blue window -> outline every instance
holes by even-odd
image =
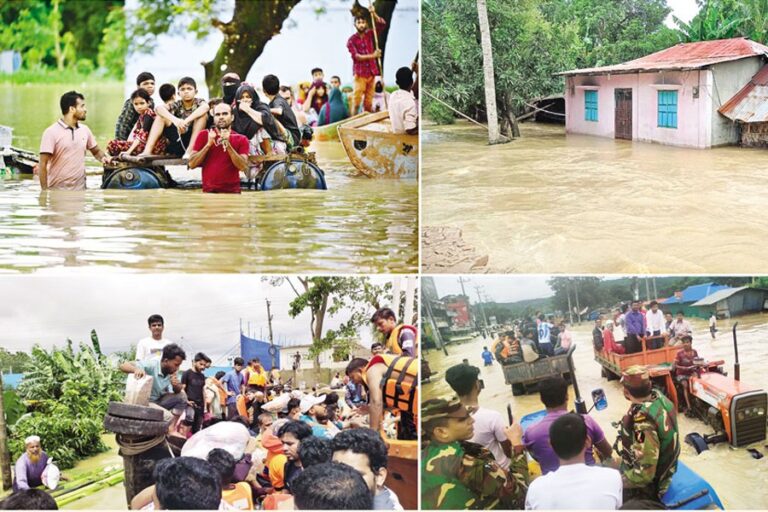
[[[597,91],[593,90],[585,90],[585,121],[598,121],[598,108]]]
[[[677,113],[678,91],[660,90],[658,93],[658,127],[673,128],[677,128]]]

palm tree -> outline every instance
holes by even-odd
[[[497,112],[493,62],[492,47],[487,11],[486,0],[477,0],[477,9],[478,13],[481,38],[481,44],[483,56],[483,65],[485,88],[486,111],[487,113],[489,137],[489,144],[496,144],[504,142],[500,136]]]

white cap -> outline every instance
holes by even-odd
[[[306,395],[301,399],[300,406],[301,411],[304,415],[309,411],[312,406],[324,403],[326,395],[321,395],[316,397],[311,395]]]
[[[40,443],[41,440],[39,436],[35,435],[34,435],[27,437],[24,441],[25,446],[35,442]]]

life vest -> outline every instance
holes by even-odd
[[[251,489],[249,484],[245,482],[237,482],[233,489],[226,489],[222,490],[222,500],[237,510],[253,510],[254,508]]]
[[[414,347],[413,351],[414,355],[418,355],[416,350],[418,337],[416,328],[409,325],[402,324],[397,326],[391,331],[386,343],[385,350],[391,354],[400,355],[403,353],[399,338],[402,331],[405,330],[411,330],[414,336]]]
[[[255,371],[249,368],[248,371],[248,376],[247,385],[254,386],[265,387],[267,383],[267,376],[263,369],[258,370],[260,371]]]
[[[384,408],[395,409],[418,416],[418,377],[419,365],[417,357],[397,356],[386,354],[382,354],[373,357],[366,367],[366,371],[375,364],[387,364],[387,369],[382,378],[380,386],[382,390]]]

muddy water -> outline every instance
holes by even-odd
[[[702,422],[680,415],[679,420],[680,438],[682,445],[680,458],[714,487],[725,507],[731,509],[768,509],[768,457],[758,460],[753,459],[745,449],[730,449],[726,443],[711,446],[709,451],[697,455],[692,447],[682,442],[686,434],[693,432],[704,434],[711,433],[712,429]],[[480,395],[481,405],[499,411],[506,418],[506,404],[511,403],[515,419],[543,408],[537,394],[514,397],[509,386],[505,384],[502,369],[496,362],[490,367],[483,367],[480,355],[483,345],[488,345],[491,341],[478,338],[458,345],[448,345],[448,358],[441,351],[431,350],[427,356],[431,369],[439,373],[430,384],[424,384],[423,400],[450,392],[450,388],[443,378],[445,370],[467,358],[471,364],[480,367],[486,388]],[[628,403],[624,398],[618,381],[609,382],[599,376],[601,367],[593,360],[591,344],[591,325],[585,322],[573,330],[573,338],[578,347],[574,354],[575,371],[582,397],[591,406],[590,390],[604,388],[608,401],[608,408],[601,411],[593,410],[590,414],[600,425],[611,444],[615,440],[617,432],[611,425],[611,421],[618,421],[628,408]],[[768,358],[768,315],[750,315],[739,319],[738,339],[742,381],[764,389],[768,387],[768,380],[764,363]],[[731,324],[727,321],[720,321],[718,339],[711,341],[706,321],[698,319],[690,319],[694,332],[694,348],[707,360],[724,360],[729,375],[733,375],[733,344],[730,332]],[[768,450],[759,443],[753,447],[767,455]],[[571,387],[569,402],[573,403],[573,391]]]
[[[123,484],[119,483],[113,486],[102,489],[86,497],[66,505],[63,509],[70,510],[127,510],[125,491]],[[122,467],[123,460],[117,453],[118,449],[115,440],[115,436],[111,434],[105,434],[102,438],[110,449],[109,451],[79,462],[74,468],[65,472],[70,478],[76,478],[79,473],[86,473],[93,470],[106,467]]]
[[[314,143],[320,167],[325,170],[329,191],[278,191],[237,195],[202,194],[200,190],[101,191],[97,165],[89,172],[86,192],[49,191],[42,194],[38,184],[30,177],[0,180],[0,271],[64,270],[79,266],[94,270],[205,272],[415,272],[418,262],[418,186],[415,181],[397,180],[374,181],[350,176],[353,169],[339,143]],[[61,87],[35,85],[8,90],[0,86],[0,124],[15,126],[14,144],[36,151],[42,130],[56,119],[55,107]],[[114,125],[113,110],[119,111],[121,100],[114,106],[106,98],[122,98],[122,91],[85,90],[89,121],[102,148]],[[31,117],[19,105],[46,105],[43,113]],[[199,176],[199,170],[172,172],[179,181]]]
[[[764,273],[768,268],[759,240],[768,238],[763,201],[768,191],[768,150],[728,147],[705,150],[689,149],[579,135],[566,135],[563,126],[522,124],[522,137],[512,143],[488,147],[486,131],[461,121],[449,127],[425,127],[423,159],[423,227],[452,226],[463,230],[464,239],[490,258],[489,265],[493,271],[544,272],[647,272],[704,273],[725,272]],[[423,255],[426,271],[444,272],[429,262],[429,255]]]

